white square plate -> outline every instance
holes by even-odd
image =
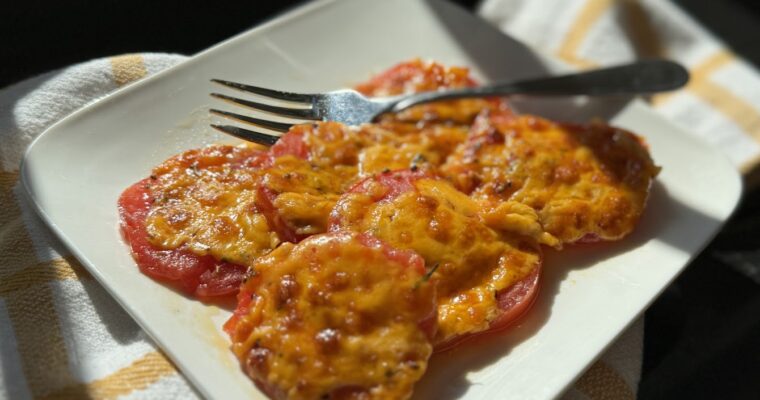
[[[123,189],[149,174],[150,168],[177,152],[215,142],[231,142],[208,129],[209,92],[218,89],[208,82],[213,76],[292,91],[320,91],[349,86],[398,62],[416,57],[470,67],[482,82],[544,74],[545,66],[529,50],[471,15],[447,3],[430,0],[364,0],[324,1],[306,5],[262,26],[217,45],[182,64],[122,90],[50,127],[29,149],[22,170],[23,183],[43,218],[79,259],[168,354],[187,377],[209,398],[239,399],[264,397],[238,367],[220,327],[230,312],[189,299],[145,277],[138,270],[119,234],[116,201]],[[638,101],[567,101],[517,102],[522,109],[579,120],[598,115],[610,117],[613,123],[644,135],[650,143],[654,159],[664,168],[653,187],[650,203],[635,233],[621,242],[573,248],[547,254],[543,288],[534,310],[519,326],[498,337],[486,338],[433,358],[429,372],[417,388],[418,398],[550,398],[559,395],[698,253],[733,211],[742,190],[738,174],[722,155],[695,138],[678,130]]]

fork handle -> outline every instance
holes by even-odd
[[[549,95],[554,96],[577,95],[607,96],[616,95],[639,95],[674,90],[683,86],[689,81],[689,73],[684,67],[677,63],[665,60],[644,60],[625,65],[554,77],[494,84],[480,87],[421,93],[402,98],[391,107],[390,111],[397,112],[412,106],[433,101],[478,97],[516,95]]]

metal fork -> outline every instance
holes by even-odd
[[[278,122],[211,108],[211,113],[245,123],[279,132],[286,132],[292,125],[309,121],[335,121],[353,125],[370,122],[382,113],[397,112],[416,105],[436,101],[466,98],[517,95],[586,95],[599,96],[647,94],[678,89],[688,82],[689,74],[682,65],[666,60],[648,60],[624,65],[568,75],[529,80],[501,83],[472,88],[452,89],[383,98],[369,98],[353,90],[341,90],[325,93],[303,94],[270,89],[217,79],[211,81],[224,86],[280,101],[292,102],[293,106],[272,105],[212,92],[211,96],[253,109],[296,120],[292,123]],[[211,124],[213,128],[243,139],[265,145],[273,145],[280,136],[229,125]]]

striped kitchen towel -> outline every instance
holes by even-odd
[[[76,110],[124,85],[182,61],[186,57],[166,54],[143,54],[122,56],[92,61],[49,73],[0,90],[0,237],[0,367],[0,399],[165,398],[189,399],[198,397],[188,383],[131,318],[49,232],[25,198],[19,183],[19,164],[26,148],[32,140],[50,125]]]

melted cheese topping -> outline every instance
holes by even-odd
[[[438,284],[438,320],[439,330],[435,341],[440,344],[460,335],[487,330],[500,313],[497,294],[531,273],[540,263],[540,251],[537,244],[527,237],[495,231],[484,224],[479,215],[479,206],[468,197],[443,180],[423,179],[415,182],[416,190],[410,190],[391,199],[374,201],[386,188],[369,186],[366,193],[349,193],[336,205],[335,215],[341,215],[341,228],[370,233],[397,248],[414,250],[423,257],[429,269],[435,268],[432,278]],[[535,221],[517,219],[514,223],[535,226]],[[527,230],[531,228],[513,226],[519,230]]]
[[[360,127],[350,127],[334,122],[302,125],[293,128],[289,134],[298,135],[308,150],[307,158],[303,159],[288,155],[275,158],[273,165],[262,172],[262,184],[273,192],[276,197],[273,203],[279,215],[296,234],[307,235],[325,232],[327,220],[331,210],[340,195],[358,179],[387,170],[414,168],[433,171],[442,164],[458,143],[465,139],[468,130],[461,127],[432,124],[426,127],[415,128],[416,124],[389,122],[382,125],[367,124]]]
[[[311,164],[320,168],[340,168],[349,169],[354,166],[358,178],[364,177],[387,170],[405,169],[413,167],[434,170],[443,163],[459,144],[467,138],[469,127],[455,124],[401,122],[389,120],[378,124],[365,124],[359,127],[349,127],[339,123],[331,122],[295,126],[290,133],[299,135],[308,150],[308,159]]]
[[[639,139],[631,133],[604,125],[577,126],[563,125],[532,116],[507,117],[484,114],[476,123],[469,141],[462,144],[441,169],[441,173],[495,214],[505,201],[517,202],[531,207],[537,212],[543,229],[557,239],[556,244],[598,239],[611,240],[619,239],[631,231],[642,213],[652,181],[659,171]]]
[[[246,265],[278,245],[279,241],[268,225],[263,215],[255,212],[256,186],[260,169],[244,166],[249,162],[257,163],[257,157],[261,156],[259,151],[249,147],[213,146],[199,150],[192,150],[170,159],[153,170],[151,191],[157,200],[146,221],[149,240],[153,245],[163,248],[173,248],[186,247],[197,254],[204,255],[210,254],[220,260]]]
[[[247,150],[230,146],[213,146],[205,149],[189,151],[167,161],[153,170],[154,183],[150,189],[158,200],[145,221],[150,242],[157,247],[169,249],[184,247],[199,255],[211,255],[218,259],[244,265],[248,265],[277,246],[280,240],[257,205],[262,204],[260,186],[268,188],[275,196],[273,205],[277,213],[299,236],[326,232],[327,218],[338,197],[355,178],[357,167],[348,165],[337,165],[329,167],[319,167],[312,162],[291,156],[278,157],[260,162],[258,150]],[[255,165],[244,165],[246,160],[255,161]]]
[[[339,165],[322,169],[309,161],[290,156],[277,157],[271,166],[263,170],[261,174],[261,184],[274,193],[275,197],[273,204],[279,215],[294,232],[300,235],[308,235],[325,232],[327,228],[327,218],[336,201],[350,183],[356,178],[356,168],[351,166]]]
[[[423,323],[434,314],[434,287],[423,279],[422,261],[416,256],[407,257],[405,262],[381,246],[364,244],[359,237],[347,234],[315,235],[295,246],[287,242],[254,265],[255,274],[242,289],[253,294],[249,310],[238,322],[232,334],[234,352],[241,360],[246,370],[271,397],[293,399],[350,398],[404,399],[411,396],[413,385],[424,373],[432,348]]]
[[[468,127],[449,123],[411,123],[388,120],[380,124],[367,124],[360,127],[350,127],[334,122],[298,125],[287,134],[299,136],[307,150],[306,159],[290,155],[280,156],[253,166],[244,166],[238,155],[230,158],[224,155],[242,151],[230,146],[216,146],[202,150],[192,150],[170,160],[153,170],[158,179],[153,191],[160,200],[146,221],[151,243],[157,247],[169,249],[185,247],[199,255],[210,254],[218,259],[246,265],[277,246],[280,240],[257,205],[263,203],[256,185],[266,187],[275,198],[269,199],[277,214],[296,235],[305,236],[325,232],[330,211],[341,194],[359,178],[391,169],[418,168],[434,172],[467,136]],[[249,149],[251,161],[261,156],[257,150]]]

